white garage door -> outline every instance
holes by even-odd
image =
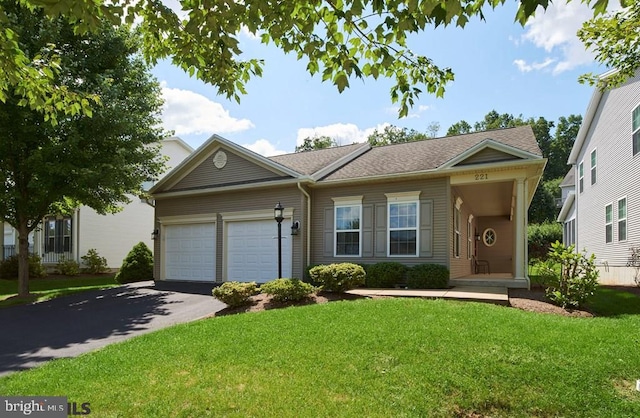
[[[262,283],[275,279],[278,275],[277,223],[272,219],[267,220],[247,221],[236,221],[226,223],[227,237],[227,281],[255,282]],[[282,273],[284,277],[291,277],[291,258],[292,254],[290,228],[291,220],[285,220],[282,224]]]
[[[165,244],[165,279],[170,280],[199,281],[215,282],[215,223],[198,223],[198,224],[168,225],[164,228]]]

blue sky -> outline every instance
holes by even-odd
[[[424,93],[406,118],[397,119],[397,106],[391,102],[389,92],[392,80],[351,79],[351,87],[340,94],[332,83],[323,83],[318,75],[311,77],[305,70],[306,63],[271,46],[265,46],[248,34],[240,34],[241,47],[247,56],[263,58],[266,62],[263,76],[250,81],[239,104],[216,94],[216,89],[192,78],[167,62],[159,63],[152,72],[162,84],[165,103],[163,114],[163,125],[195,148],[215,133],[266,156],[293,151],[306,136],[326,135],[336,138],[341,145],[363,140],[376,128],[380,129],[389,124],[425,132],[431,121],[440,123],[439,135],[443,136],[453,123],[464,120],[472,124],[492,110],[527,117],[544,117],[555,122],[561,116],[584,113],[593,89],[576,81],[579,75],[588,72],[602,73],[606,69],[594,64],[592,54],[586,51],[575,35],[578,28],[590,15],[589,10],[580,2],[552,5],[545,13],[539,12],[524,28],[514,22],[517,4],[513,2],[486,13],[486,21],[473,20],[463,29],[454,27],[428,30],[410,39],[410,49],[432,58],[438,66],[453,68],[456,80],[448,85],[444,99]]]

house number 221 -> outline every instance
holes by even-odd
[[[480,174],[475,174],[475,179],[476,181],[483,180],[488,180],[488,174],[486,173],[478,173]]]

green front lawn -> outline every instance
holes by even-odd
[[[55,278],[33,279],[29,279],[29,285],[32,296],[27,299],[18,298],[18,280],[0,280],[0,308],[20,304],[45,301],[57,297],[91,290],[108,288],[120,285],[115,281],[113,273],[104,275],[90,276],[79,276],[67,278]]]
[[[206,319],[152,333],[77,358],[52,362],[40,368],[0,378],[0,393],[7,395],[61,395],[76,403],[90,402],[91,414],[100,417],[150,417],[253,416],[296,417],[318,416],[387,417],[395,416],[524,417],[576,416],[587,417],[640,417],[640,392],[635,391],[636,379],[640,379],[640,297],[609,290],[598,293],[597,303],[610,317],[574,318],[528,312],[486,304],[438,300],[406,299],[382,299],[346,301]],[[606,298],[625,302],[621,312],[613,309],[617,304],[605,303]]]

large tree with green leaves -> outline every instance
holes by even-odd
[[[49,16],[63,16],[71,22],[79,33],[96,30],[104,19],[115,25],[137,21],[144,36],[144,54],[152,63],[171,56],[173,63],[204,81],[217,87],[220,94],[238,99],[250,78],[261,74],[264,63],[259,59],[243,59],[238,34],[245,29],[261,38],[264,44],[272,43],[283,50],[307,61],[307,70],[312,74],[321,74],[322,80],[332,82],[341,91],[348,86],[353,77],[385,77],[395,80],[390,93],[393,102],[399,102],[399,112],[402,117],[423,91],[440,96],[444,94],[446,83],[453,80],[453,70],[440,67],[429,58],[412,53],[406,42],[410,35],[435,27],[453,25],[463,27],[472,18],[484,18],[484,9],[501,5],[505,0],[448,1],[420,0],[401,1],[353,0],[300,1],[262,0],[243,1],[209,0],[181,1],[184,18],[158,0],[19,0],[23,5],[42,10]],[[58,113],[86,112],[93,104],[74,91],[62,89],[54,81],[60,58],[55,49],[43,48],[37,51],[27,51],[22,48],[18,34],[7,25],[9,19],[4,9],[0,8],[0,100],[4,100],[10,86],[21,98],[21,104],[44,112],[55,119]],[[618,57],[605,48],[600,55],[604,61],[617,67],[637,68],[639,62],[630,48]],[[549,0],[522,0],[515,19],[523,26],[539,6],[548,7]],[[582,0],[593,6],[595,16],[605,12],[609,0]],[[596,44],[607,37],[595,31],[585,33],[585,41],[593,40]],[[638,0],[619,0],[637,10]],[[628,37],[637,42],[639,31],[628,31]],[[629,18],[637,22],[636,13]]]
[[[157,177],[165,164],[159,154],[159,142],[164,134],[159,127],[159,114],[162,104],[159,85],[151,76],[148,67],[138,54],[139,38],[122,26],[117,29],[108,24],[101,26],[101,30],[80,36],[75,34],[72,26],[62,19],[45,19],[42,12],[32,13],[18,5],[6,1],[1,3],[5,18],[12,22],[12,28],[23,51],[35,53],[55,43],[60,66],[54,77],[55,84],[82,95],[99,97],[102,105],[94,109],[90,118],[81,112],[58,118],[57,124],[46,123],[42,113],[21,105],[22,96],[11,86],[5,92],[5,102],[0,104],[0,178],[4,179],[0,192],[0,218],[15,227],[19,235],[19,296],[28,296],[28,235],[47,214],[63,212],[81,204],[88,205],[100,213],[116,212],[120,205],[129,201],[128,194],[141,192],[141,182]]]

